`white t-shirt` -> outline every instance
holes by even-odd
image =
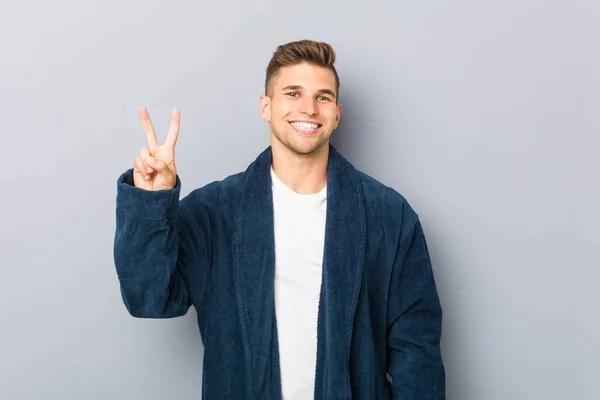
[[[326,187],[316,194],[298,194],[283,183],[271,168],[274,211],[275,255],[275,303],[278,334],[283,400],[306,400],[314,398],[314,384],[316,364],[317,329],[317,321],[322,272],[326,214]]]

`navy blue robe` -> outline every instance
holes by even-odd
[[[196,189],[180,200],[181,181],[178,176],[173,190],[147,191],[134,187],[132,169],[122,174],[117,183],[116,224],[114,259],[125,307],[132,316],[142,318],[170,318],[184,315],[194,305],[204,347],[202,399],[238,399],[276,400],[281,398],[276,318],[274,302],[274,223],[270,173],[271,151],[270,146],[244,171]],[[358,399],[445,400],[445,371],[440,349],[442,314],[425,238],[418,216],[402,195],[355,168],[331,144],[328,171],[326,233],[318,322],[315,400]]]

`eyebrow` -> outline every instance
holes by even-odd
[[[282,91],[291,90],[300,90],[305,89],[300,85],[288,85],[282,89]],[[321,89],[316,92],[319,94],[328,94],[334,98],[336,98],[335,94],[332,90],[328,89]]]

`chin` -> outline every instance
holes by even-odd
[[[297,131],[292,128],[283,132],[277,133],[277,131],[272,131],[271,133],[275,140],[295,154],[300,155],[310,155],[316,153],[328,143],[328,137],[325,137],[321,134],[308,134],[310,135],[299,134]]]
[[[286,146],[293,152],[300,155],[309,155],[314,154],[323,148],[323,146],[327,144],[327,141],[318,141],[320,142],[306,143],[301,144],[297,143],[287,143]]]

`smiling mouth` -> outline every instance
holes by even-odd
[[[318,130],[322,125],[317,123],[306,122],[302,122],[294,121],[295,122],[290,122],[290,125],[296,130],[302,133],[312,133]]]

